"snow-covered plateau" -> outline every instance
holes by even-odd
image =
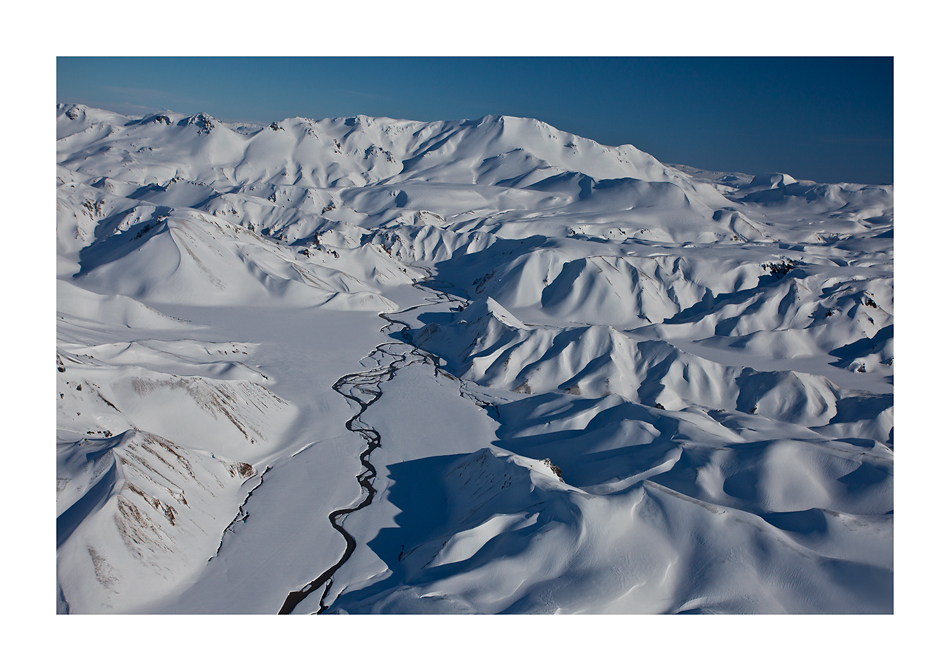
[[[893,191],[891,186],[813,183],[779,173],[752,176],[667,165],[629,145],[608,147],[531,119],[502,116],[425,123],[384,118],[286,119],[262,126],[168,113],[136,118],[68,103],[57,109],[57,613],[891,613],[893,609]]]

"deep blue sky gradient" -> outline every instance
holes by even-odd
[[[728,58],[427,57],[367,58],[78,58],[57,58],[57,101],[80,102],[128,114],[144,113],[149,109],[167,109],[187,115],[202,111],[224,120],[264,123],[293,116],[320,118],[360,114],[417,120],[472,119],[491,113],[538,118],[556,127],[609,145],[632,144],[666,163],[682,163],[707,169],[753,173],[777,171],[820,182],[893,183],[893,60],[889,58],[746,57]]]

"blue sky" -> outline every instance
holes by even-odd
[[[753,173],[781,170],[803,180],[893,183],[893,60],[889,58],[746,57],[736,58],[483,57],[207,58],[57,58],[57,101],[81,102],[129,114],[162,108],[186,114],[202,111],[224,120],[266,123],[295,115],[317,118],[362,114],[421,120],[477,118],[490,113],[538,118],[558,128],[611,145],[632,144],[668,163],[683,163],[702,168]]]

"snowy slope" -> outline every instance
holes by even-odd
[[[629,145],[606,147],[535,120],[504,116],[427,123],[382,118],[284,119],[263,126],[169,113],[133,118],[78,104],[57,108],[57,608],[58,612],[889,612],[893,611],[893,187],[807,182],[782,173],[746,175],[667,165]]]

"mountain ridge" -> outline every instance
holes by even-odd
[[[819,184],[776,172],[756,176],[669,166],[630,145],[606,147],[532,119],[494,115],[466,121],[415,122],[359,116],[320,120],[295,117],[266,124],[228,123],[203,113],[156,112],[137,118],[65,103],[57,107],[57,465],[58,489],[57,607],[60,612],[893,612],[893,188],[873,185]]]

